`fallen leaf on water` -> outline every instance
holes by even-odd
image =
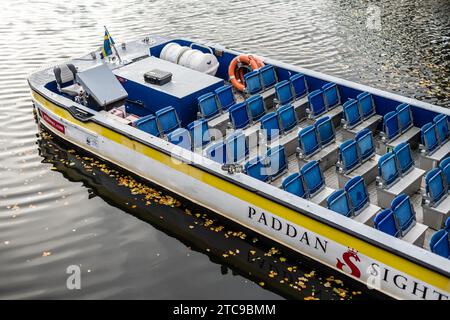
[[[51,252],[49,251],[45,251],[42,253],[42,257],[46,257],[51,255]]]

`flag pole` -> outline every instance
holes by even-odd
[[[110,34],[106,27],[107,26],[104,26],[106,33],[107,31],[108,36],[108,40],[112,46],[118,58],[120,63],[122,63],[122,60],[116,48],[114,43],[110,41],[111,37]]]

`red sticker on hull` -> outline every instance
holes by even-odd
[[[60,123],[49,117],[45,112],[41,111],[42,118],[50,125],[56,129],[57,130],[64,134],[65,134],[65,126]]]

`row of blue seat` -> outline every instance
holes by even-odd
[[[343,104],[343,112],[344,116],[343,121],[346,128],[350,129],[354,127],[370,117],[375,114],[375,106],[372,95],[368,92],[364,92],[357,95],[356,99],[350,99]]]
[[[245,135],[241,130],[237,130],[223,140],[219,141],[207,147],[205,151],[208,158],[217,162],[221,164],[230,163],[236,163],[241,161],[245,159],[248,154],[249,150],[247,144]]]
[[[358,215],[361,211],[369,202],[369,197],[363,178],[360,176],[356,176],[351,179],[345,184],[343,189],[335,190],[327,199],[327,207],[331,210],[348,217]]]
[[[433,253],[437,254],[445,258],[450,259],[450,217],[446,219],[445,226],[444,228],[439,230],[433,234],[431,238],[429,243],[430,249]]]
[[[396,106],[396,111],[392,111],[385,114],[383,118],[383,132],[387,140],[390,141],[396,138],[413,126],[413,120],[411,108],[408,104],[404,103]]]
[[[277,83],[278,79],[276,74],[275,69],[272,65],[265,65],[259,69],[249,72],[244,75],[244,81],[246,85],[246,93],[251,94],[256,94],[273,87]]]
[[[275,86],[276,98],[275,102],[280,105],[284,105],[285,104],[290,103],[303,97],[308,93],[308,87],[305,76],[299,73],[297,74],[291,75],[289,79],[281,81]]]
[[[285,191],[303,198],[309,198],[313,196],[318,193],[321,189],[325,187],[325,180],[318,161],[314,160],[307,163],[301,167],[299,172],[294,173],[283,179],[281,187]]]
[[[341,104],[341,100],[339,91],[337,85],[334,83],[326,83],[321,89],[315,90],[308,94],[309,110],[311,117],[315,118],[333,109]]]
[[[272,148],[268,149],[264,156],[258,156],[253,159],[249,160],[244,166],[244,172],[248,175],[254,178],[264,182],[277,178],[280,175],[287,169],[287,162],[285,152],[285,147],[279,145]]]
[[[433,118],[433,122],[430,122],[421,127],[421,142],[426,152],[430,153],[438,149],[442,145],[448,141],[450,137],[450,131],[449,126],[450,117],[443,114],[439,114]]]
[[[317,119],[315,123],[304,128],[299,131],[298,135],[299,147],[298,152],[300,157],[305,158],[310,156],[317,152],[331,143],[335,141],[335,131],[334,126],[330,117],[328,116],[324,116],[318,119]]]
[[[152,114],[142,117],[135,122],[134,126],[157,137],[160,137],[169,133],[179,128],[181,124],[175,109],[171,105],[155,112],[155,115]]]
[[[414,164],[409,143],[403,142],[394,147],[393,152],[389,152],[380,157],[378,164],[378,178],[380,183],[385,187],[392,185],[396,180],[405,175],[413,168]]]
[[[199,108],[199,112],[200,118],[210,119],[229,109],[232,106],[236,104],[235,96],[234,96],[231,85],[228,85],[217,88],[214,92],[207,93],[198,97],[197,99]]]
[[[425,194],[430,201],[429,205],[434,206],[441,202],[444,198],[448,196],[448,192],[450,189],[450,157],[447,157],[440,162],[438,167],[431,170],[426,173],[425,178]]]
[[[354,139],[350,139],[345,141],[339,145],[339,159],[338,166],[342,169],[344,173],[348,173],[353,170],[364,162],[372,158],[375,154],[375,147],[373,135],[372,130],[365,128],[357,133]]]
[[[391,208],[385,209],[377,214],[374,219],[374,224],[375,228],[386,233],[396,237],[401,237],[405,236],[410,229],[415,225],[416,218],[415,212],[410,200],[409,196],[405,194],[400,194],[393,199],[391,203]]]

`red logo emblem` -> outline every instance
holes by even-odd
[[[355,264],[354,262],[360,262],[360,259],[356,250],[349,248],[348,251],[342,254],[342,258],[343,262],[338,258],[337,259],[336,267],[341,270],[349,273],[353,276],[360,279],[361,273],[359,269]],[[344,270],[344,267],[346,267],[346,270]],[[350,272],[347,270],[350,269]]]

